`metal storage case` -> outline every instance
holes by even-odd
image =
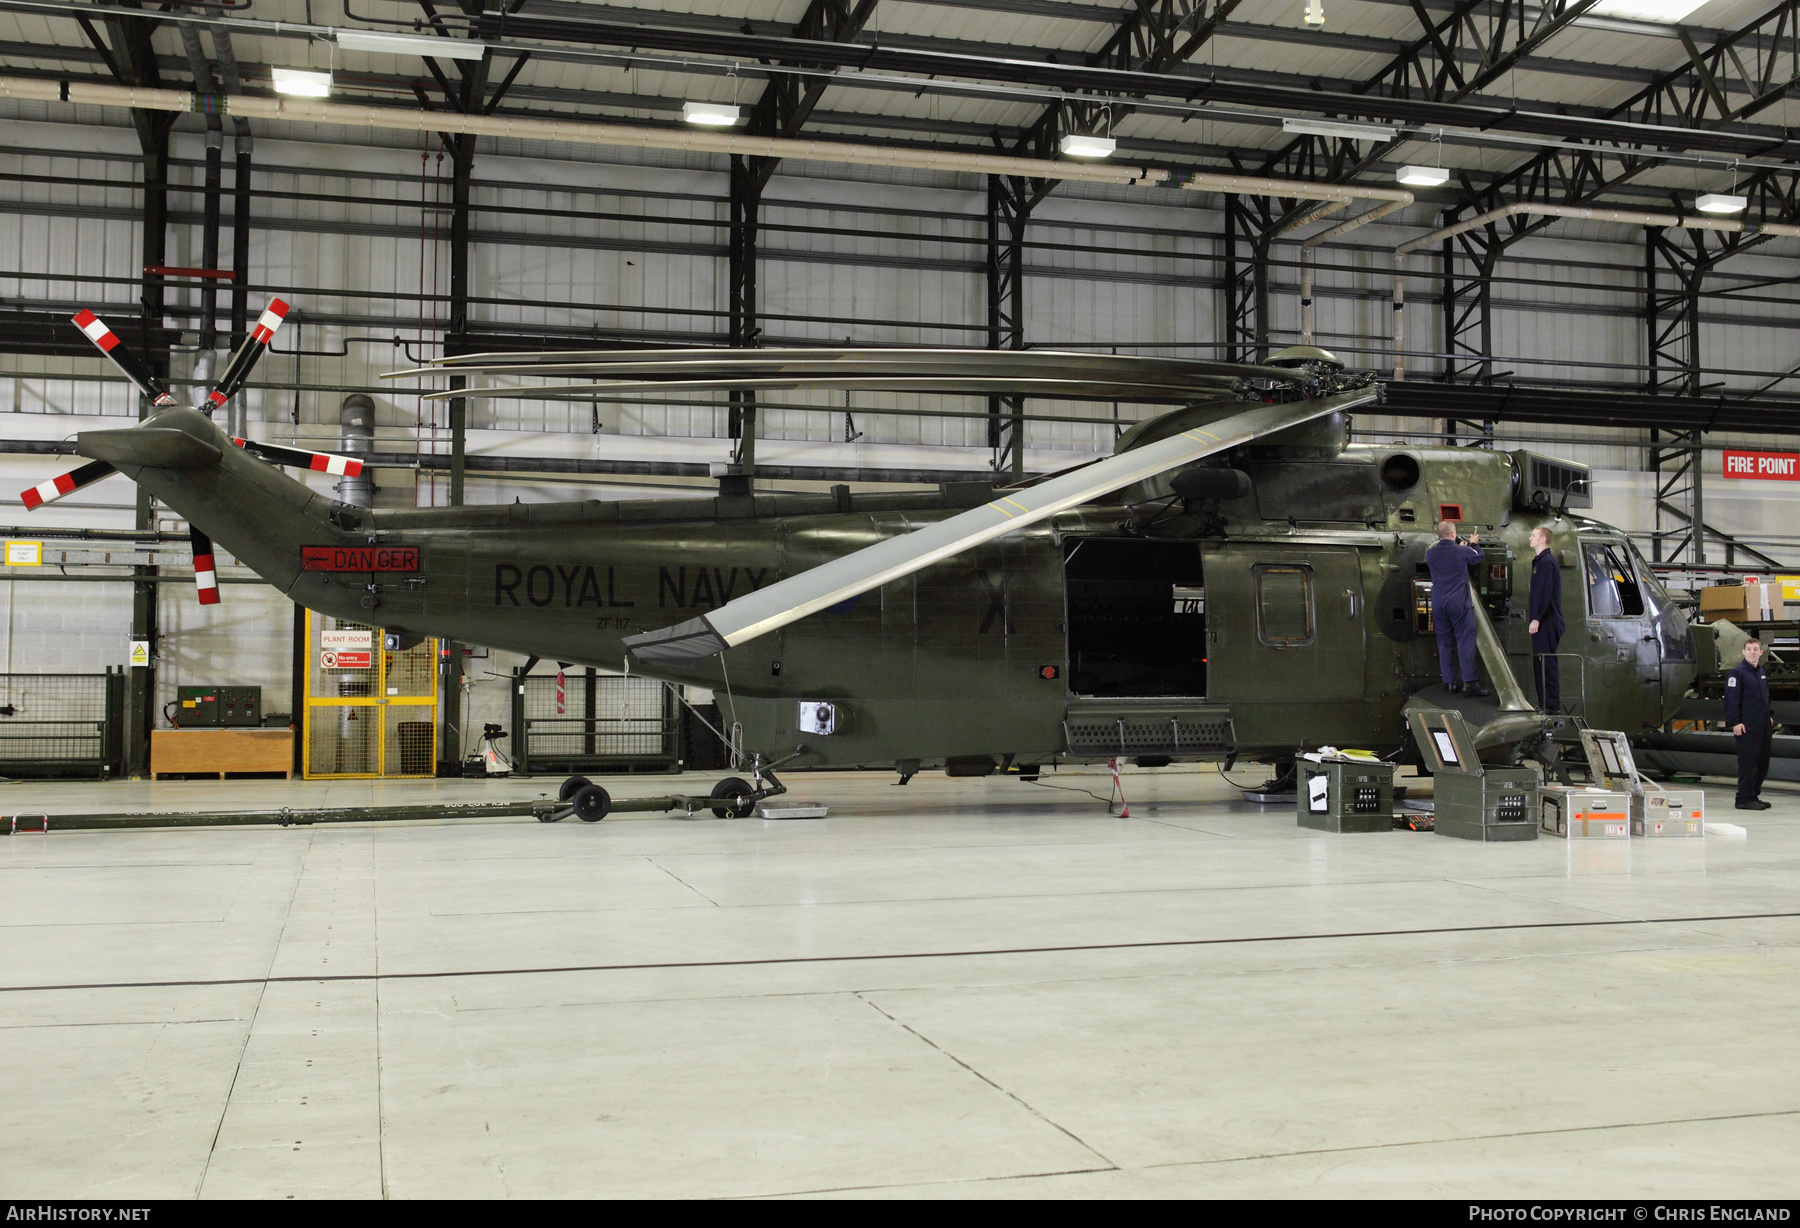
[[[1631,798],[1630,835],[1642,837],[1702,837],[1704,833],[1704,796],[1699,788],[1678,790],[1646,788]]]
[[[1362,832],[1391,830],[1394,811],[1393,766],[1380,761],[1330,760],[1318,763],[1300,760],[1300,778],[1296,792],[1297,825],[1330,832]]]
[[[1446,710],[1413,710],[1408,717],[1416,741],[1434,778],[1434,828],[1441,835],[1481,841],[1536,840],[1539,831],[1536,819],[1539,779],[1536,767],[1482,766],[1469,728],[1458,712]]]
[[[1630,833],[1629,814],[1631,799],[1627,793],[1611,790],[1544,785],[1540,788],[1539,827],[1544,834],[1571,839],[1602,838],[1628,838]]]

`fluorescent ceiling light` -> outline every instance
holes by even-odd
[[[1360,140],[1391,140],[1395,135],[1395,129],[1381,125],[1319,119],[1287,117],[1282,120],[1283,132],[1300,135],[1312,135]]]
[[[1589,10],[1587,15],[1668,24],[1679,22],[1704,5],[1707,0],[1602,0]]]
[[[683,108],[683,118],[688,123],[707,126],[733,126],[741,121],[741,109],[738,105],[698,102],[685,102]]]
[[[337,44],[347,50],[469,60],[480,60],[486,50],[486,44],[471,40],[355,30],[337,30],[336,37]]]
[[[307,97],[327,97],[331,94],[332,73],[276,67],[272,69],[274,90],[279,93]]]
[[[1069,134],[1062,137],[1059,142],[1059,149],[1066,157],[1103,158],[1111,156],[1116,150],[1116,140],[1112,138],[1078,134]]]
[[[1406,165],[1396,173],[1396,180],[1403,185],[1432,187],[1441,186],[1448,182],[1450,175],[1448,168]]]
[[[1748,202],[1746,197],[1732,194],[1709,193],[1700,195],[1696,200],[1695,207],[1702,212],[1718,214],[1738,213],[1745,210]]]

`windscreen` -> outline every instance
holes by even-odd
[[[1588,595],[1589,617],[1601,618],[1639,617],[1645,614],[1644,595],[1628,550],[1623,544],[1589,540],[1582,545]]]
[[[1636,565],[1644,601],[1649,613],[1653,616],[1664,662],[1691,662],[1696,659],[1692,631],[1686,612],[1676,603],[1669,592],[1660,582],[1635,546],[1630,545],[1631,559]]]

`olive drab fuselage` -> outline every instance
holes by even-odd
[[[1634,731],[1662,723],[1692,682],[1694,650],[1687,629],[1622,533],[1574,515],[1517,508],[1515,460],[1477,449],[1351,446],[1317,455],[1254,447],[1229,461],[1252,476],[1252,493],[1191,516],[1156,482],[999,539],[663,678],[709,689],[748,751],[803,766],[1102,760],[1120,755],[1197,759],[1278,756],[1322,744],[1390,751],[1405,742],[1402,703],[1438,678],[1422,559],[1440,514],[1482,537],[1474,585],[1528,694],[1532,652],[1524,619],[1533,527],[1548,526],[1562,568],[1564,704],[1596,727]],[[337,617],[605,669],[624,668],[623,636],[672,625],[824,561],[986,501],[983,485],[920,494],[771,496],[370,511],[343,506],[229,447],[218,465],[188,470],[119,466],[296,602]],[[799,704],[830,700],[838,719],[828,736],[799,729]]]

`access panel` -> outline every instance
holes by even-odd
[[[1204,563],[1207,589],[1208,699],[1226,702],[1304,702],[1361,699],[1365,690],[1364,601],[1359,557],[1356,549],[1273,543],[1228,543],[1206,546]]]

